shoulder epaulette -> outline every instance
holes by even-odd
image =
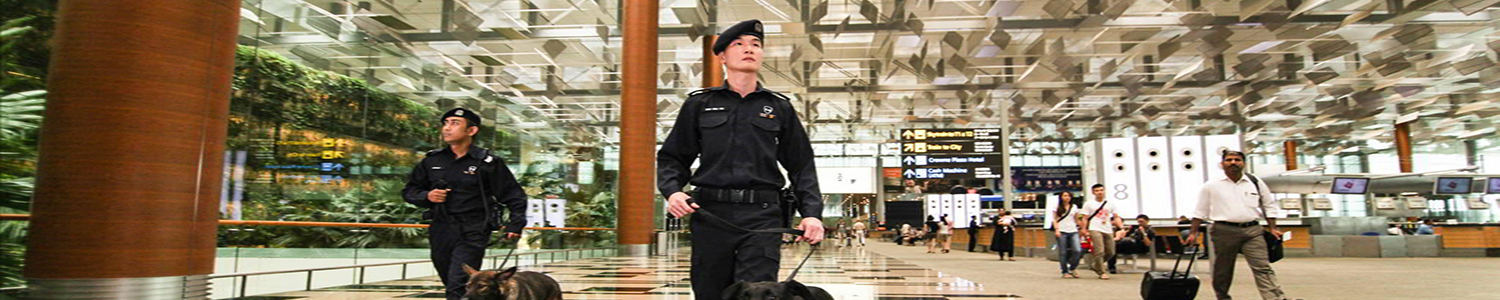
[[[723,90],[724,88],[723,86],[719,86],[717,87],[713,87],[696,90],[688,93],[687,97],[691,97],[713,91]]]
[[[792,100],[787,96],[778,92],[772,91],[770,91],[771,94],[783,100],[790,102]]]
[[[430,150],[425,153],[425,156],[432,156],[437,154],[441,152],[447,148],[438,148],[436,149]]]

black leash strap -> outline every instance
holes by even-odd
[[[515,249],[514,247],[509,249],[509,250],[502,261],[496,268],[498,270],[503,270],[505,265],[509,262],[508,261],[513,255]]]
[[[786,281],[789,282],[793,280],[800,270],[810,258],[812,254],[816,251],[818,245],[810,245],[810,249],[808,253],[804,257],[804,258],[788,277]]]
[[[756,229],[756,230],[747,229],[738,226],[712,213],[705,209],[700,208],[695,210],[695,214],[700,215],[705,218],[725,225],[731,229],[742,232],[751,233],[769,233],[790,234],[800,236],[804,235],[805,231],[801,230],[786,228]],[[690,198],[687,202],[690,205],[694,203]]]
[[[805,235],[805,231],[793,229],[785,228],[759,229],[755,230],[746,229],[738,226],[714,214],[707,210],[700,207],[701,208],[695,210],[695,213],[709,220],[723,224],[734,230],[749,233],[767,233],[790,234],[801,236]],[[787,281],[791,281],[810,258],[817,248],[817,245],[810,245],[810,251],[788,277]],[[694,203],[691,199],[685,201],[690,205]]]

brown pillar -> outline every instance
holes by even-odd
[[[1298,166],[1296,145],[1298,144],[1294,141],[1284,141],[1284,155],[1286,159],[1286,171],[1296,170]]]
[[[719,58],[713,51],[713,46],[719,36],[715,35],[708,35],[703,37],[703,66],[702,87],[706,88],[719,86],[723,84],[724,73],[722,63]]]
[[[32,296],[41,299],[119,299],[206,298],[206,275],[213,272],[219,199],[240,5],[240,0],[185,1],[165,0],[67,0],[60,1],[48,82],[49,97],[40,134],[38,172],[24,272]]]
[[[1395,144],[1398,156],[1400,172],[1405,173],[1409,173],[1413,171],[1412,164],[1412,149],[1410,139],[1409,123],[1401,123],[1395,125]]]
[[[657,86],[655,82],[657,66],[658,40],[658,3],[654,0],[625,0],[624,8],[622,92],[620,169],[621,173],[619,209],[617,213],[619,241],[622,255],[633,256],[646,255],[651,241],[654,218],[661,217],[655,210],[655,186],[656,104]]]

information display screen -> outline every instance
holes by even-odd
[[[1367,191],[1369,180],[1368,178],[1335,178],[1333,184],[1331,193],[1336,194],[1365,194]]]
[[[1471,190],[1470,188],[1473,179],[1468,177],[1438,177],[1434,189],[1434,194],[1443,194],[1447,195],[1460,194],[1469,194]]]

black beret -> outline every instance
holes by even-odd
[[[720,54],[725,51],[731,42],[744,35],[751,35],[764,40],[764,31],[761,21],[752,18],[751,20],[743,21],[728,28],[721,33],[713,46],[714,55]]]
[[[480,116],[472,111],[464,108],[455,108],[442,115],[441,120],[446,121],[447,118],[452,117],[459,117],[463,118],[467,120],[470,126],[480,126],[481,122]]]

